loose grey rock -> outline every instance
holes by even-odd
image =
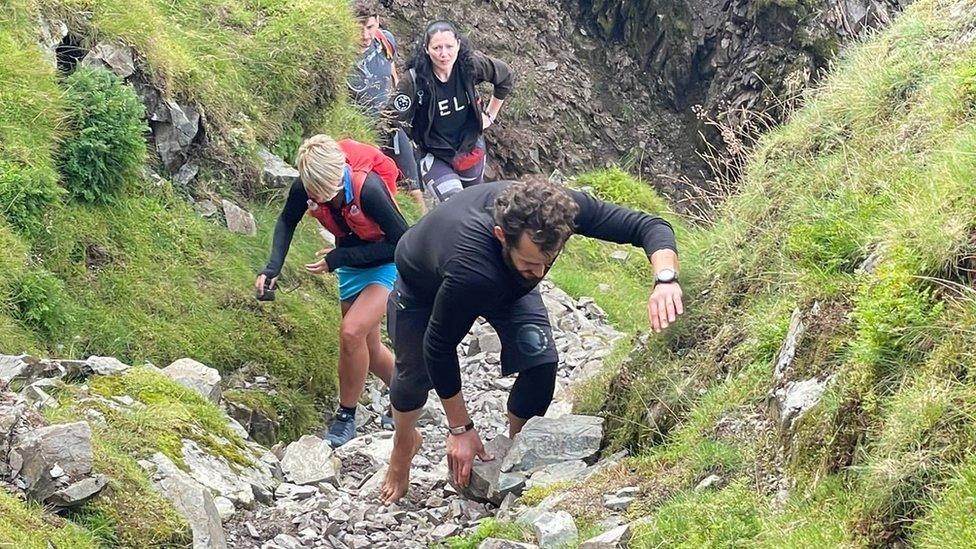
[[[501,466],[502,471],[527,471],[539,466],[565,461],[578,460],[589,461],[598,454],[603,435],[602,429],[603,419],[591,416],[569,415],[557,418],[533,417],[526,424],[520,433],[516,436],[512,447]]]
[[[25,355],[14,356],[10,355],[0,355],[0,387],[11,386],[15,380],[19,380],[23,386],[30,378],[29,373],[38,359]],[[20,390],[20,386],[15,386],[11,389]]]
[[[230,500],[222,496],[216,496],[214,499],[214,504],[222,521],[226,522],[234,515],[235,509],[234,503]]]
[[[89,501],[98,495],[108,482],[103,475],[96,475],[96,476],[85,478],[57,491],[45,500],[47,504],[58,508],[67,508],[79,506]]]
[[[37,382],[25,388],[21,393],[27,403],[33,408],[37,410],[58,408],[59,406],[57,399],[48,394]]]
[[[255,505],[255,485],[267,491],[271,491],[274,483],[269,471],[261,471],[251,468],[232,467],[224,458],[212,455],[202,450],[197,443],[191,440],[183,440],[182,451],[183,459],[189,469],[189,475],[195,480],[215,494],[225,497],[238,505],[249,508]]]
[[[154,478],[162,493],[173,505],[190,526],[193,536],[193,549],[225,549],[227,545],[219,514],[210,491],[188,476],[163,454],[155,453],[152,460],[156,467]]]
[[[626,511],[636,498],[628,496],[605,496],[604,501],[605,507],[613,511]]]
[[[264,164],[262,175],[262,179],[266,186],[273,188],[290,188],[293,183],[299,180],[300,176],[299,172],[277,155],[262,147],[258,149],[258,155]]]
[[[553,512],[545,512],[533,521],[532,527],[541,549],[560,548],[575,545],[578,541],[579,534],[573,517],[564,511]]]
[[[774,370],[774,382],[779,382],[783,380],[787,372],[791,368],[797,347],[805,331],[805,326],[803,322],[803,316],[800,309],[795,309],[792,314],[790,323],[787,334],[779,351]]]
[[[195,179],[201,167],[196,162],[190,161],[183,165],[173,176],[172,180],[175,185],[179,187],[186,187]]]
[[[193,204],[193,207],[197,214],[206,218],[216,215],[220,210],[218,203],[212,200],[204,199],[205,200],[198,201]]]
[[[228,426],[233,433],[243,440],[248,439],[250,435],[246,429],[236,420],[234,418],[230,417],[227,422]]]
[[[507,494],[520,495],[525,486],[525,477],[517,474],[502,473],[500,469],[504,459],[512,445],[512,441],[506,435],[500,435],[485,444],[485,451],[496,458],[491,461],[481,461],[476,459],[472,466],[470,481],[467,487],[462,488],[454,486],[461,496],[481,503],[490,502],[499,506]]]
[[[311,497],[319,491],[315,486],[298,485],[286,482],[278,485],[274,493],[275,497],[278,499],[302,500]]]
[[[62,20],[51,19],[41,16],[37,20],[38,36],[38,46],[42,53],[44,58],[52,67],[57,68],[57,47],[68,34],[68,29],[66,24]]]
[[[277,418],[270,417],[265,413],[260,410],[253,409],[244,404],[236,402],[225,401],[228,414],[242,426],[250,438],[259,443],[267,446],[274,445],[280,425]]]
[[[14,393],[8,392],[0,392],[0,442],[12,433],[13,429],[21,419],[25,409],[25,405],[22,398]]]
[[[162,373],[175,382],[194,390],[213,402],[219,401],[221,393],[220,383],[221,377],[218,371],[194,360],[189,358],[182,358],[175,361],[161,371]]]
[[[718,475],[713,474],[706,477],[700,482],[695,486],[695,491],[703,491],[713,487],[717,485],[723,481],[722,477]]]
[[[61,476],[66,476],[69,481],[82,480],[91,473],[92,463],[91,429],[86,422],[73,423],[43,427],[27,433],[15,441],[11,448],[9,459],[13,474],[23,479],[28,496],[39,502],[44,502],[58,490]],[[63,474],[57,479],[51,477],[51,472],[57,466]]]
[[[445,523],[436,527],[432,530],[431,535],[434,539],[441,539],[455,535],[460,531],[460,527],[456,524],[450,523]]]
[[[347,546],[351,549],[365,549],[370,547],[371,543],[369,539],[365,536],[361,535],[353,535],[346,538],[347,542]]]
[[[119,396],[113,396],[112,399],[124,406],[130,407],[135,406],[136,402],[131,396],[125,395]]]
[[[577,478],[585,472],[588,467],[586,463],[580,460],[550,464],[535,472],[530,476],[526,484],[527,487],[540,486],[544,486],[558,482],[573,480]]]
[[[99,43],[82,59],[82,63],[96,68],[100,68],[114,72],[115,74],[124,79],[133,75],[136,71],[131,48],[124,46],[108,43]]]
[[[113,357],[90,356],[85,362],[86,368],[95,374],[105,376],[121,374],[130,369],[129,365],[125,364]]]
[[[579,549],[627,549],[632,535],[631,524],[624,524],[592,538],[580,544]]]
[[[296,484],[314,484],[322,482],[332,482],[336,480],[340,467],[338,460],[333,458],[333,451],[329,444],[315,436],[306,435],[288,445],[281,461],[282,471],[287,479]]]
[[[146,99],[150,94],[145,93],[141,94],[147,106],[147,112],[150,116],[150,124],[155,141],[157,151],[166,168],[171,171],[175,171],[185,162],[190,147],[199,132],[200,122],[200,114],[194,107],[186,105],[181,105],[176,102],[159,98],[158,92],[156,92],[155,102]]]
[[[277,545],[285,549],[300,549],[305,546],[296,538],[292,536],[285,534],[280,534],[273,538],[273,542]]]
[[[501,353],[501,343],[497,334],[493,331],[481,335],[478,339],[478,348],[480,353]]]
[[[228,229],[232,232],[255,237],[257,233],[256,222],[252,214],[241,208],[235,204],[225,199],[221,201]]]
[[[823,379],[813,378],[801,381],[790,381],[784,386],[774,391],[770,398],[771,413],[781,432],[786,433],[791,432],[796,422],[805,412],[817,405],[834,376]]]

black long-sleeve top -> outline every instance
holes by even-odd
[[[424,355],[430,378],[439,397],[450,398],[462,389],[456,348],[477,318],[503,309],[532,290],[538,283],[526,280],[505,262],[501,244],[493,233],[494,223],[492,208],[496,194],[512,182],[500,181],[475,186],[464,190],[428,214],[404,235],[396,249],[396,264],[402,281],[421,304],[431,307],[432,312],[424,339]],[[598,200],[585,193],[568,190],[580,209],[575,221],[576,234],[618,243],[627,243],[643,248],[648,257],[660,249],[677,250],[672,226],[662,218],[624,208]]]
[[[368,268],[392,262],[397,244],[409,226],[396,206],[383,181],[374,173],[369,173],[365,179],[360,198],[363,212],[380,226],[384,234],[384,239],[377,242],[363,241],[353,234],[336,238],[336,247],[325,256],[330,272],[342,267]],[[301,181],[296,181],[291,187],[284,207],[277,221],[274,232],[271,257],[262,273],[271,278],[279,275],[293,237],[296,226],[308,209],[309,198]],[[342,217],[335,211],[338,220]]]

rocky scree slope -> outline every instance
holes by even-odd
[[[616,468],[620,454],[599,461],[603,433],[601,417],[569,415],[569,384],[598,374],[621,334],[605,323],[605,313],[590,299],[575,300],[547,283],[542,287],[562,356],[556,402],[545,418],[533,419],[513,441],[505,437],[505,400],[513,379],[498,377],[500,342],[488,324],[478,324],[462,345],[464,372],[473,395],[468,406],[497,460],[476,465],[471,486],[461,491],[447,484],[442,411],[433,395],[420,422],[426,441],[413,470],[411,493],[400,505],[381,507],[376,496],[391,449],[391,433],[379,430],[379,417],[389,404],[385,388],[376,384],[356,417],[363,435],[334,452],[314,434],[268,449],[252,441],[250,429],[216,409],[220,404],[233,414],[236,405],[221,399],[225,383],[217,371],[187,357],[160,369],[150,364],[135,368],[109,357],[90,357],[83,361],[40,359],[28,356],[0,356],[0,481],[5,492],[63,514],[78,538],[71,546],[94,546],[96,538],[124,546],[140,546],[150,540],[139,529],[154,530],[158,542],[179,544],[190,537],[194,547],[288,547],[422,547],[456,534],[475,531],[481,521],[500,512],[509,517],[517,512],[528,531],[534,529],[542,547],[555,547],[579,537],[575,521],[566,513],[545,514],[544,508],[516,511],[515,500],[527,487],[537,489],[556,483],[599,477]],[[54,539],[17,521],[0,528],[0,543],[25,538],[32,547]],[[92,516],[111,521],[111,530],[86,531],[96,523]],[[194,410],[189,416],[172,415],[181,404]],[[626,496],[609,507],[619,509]]]

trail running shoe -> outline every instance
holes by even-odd
[[[340,412],[335,417],[325,438],[332,448],[337,448],[353,439],[356,435],[355,417],[345,412]]]

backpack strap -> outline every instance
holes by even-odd
[[[394,60],[395,50],[393,45],[382,29],[378,29],[374,34],[374,38],[378,40],[384,53],[388,60]]]
[[[417,84],[416,71],[414,68],[410,68],[408,71],[414,90],[418,105],[423,104],[423,90],[417,89]]]

